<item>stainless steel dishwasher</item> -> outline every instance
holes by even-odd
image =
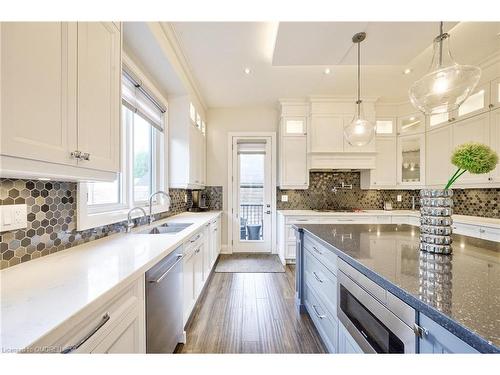
[[[183,312],[182,289],[182,268],[183,248],[180,246],[148,271],[146,273],[146,329],[147,333],[146,346],[147,353],[173,353],[176,346],[182,339],[183,335]]]

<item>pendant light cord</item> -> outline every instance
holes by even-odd
[[[442,65],[442,59],[443,41],[443,23],[441,20],[440,24],[440,28],[439,43],[439,67],[443,66]]]
[[[360,116],[360,103],[361,105],[360,98],[360,42],[357,43],[358,48],[357,75],[358,86],[357,97],[357,111],[358,119]]]

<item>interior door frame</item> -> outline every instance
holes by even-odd
[[[233,229],[234,215],[236,214],[235,209],[233,206],[233,193],[232,189],[233,181],[233,142],[234,138],[239,139],[253,139],[258,140],[266,137],[271,139],[271,213],[271,254],[277,254],[277,240],[276,203],[277,175],[277,153],[276,132],[228,132],[227,145],[228,168],[227,169],[228,203],[227,218],[228,216],[227,241],[227,253],[233,253]]]

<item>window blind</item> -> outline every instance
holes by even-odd
[[[131,71],[124,67],[122,73],[122,103],[128,108],[139,115],[143,118],[159,131],[164,132],[163,119],[166,109],[151,93]]]

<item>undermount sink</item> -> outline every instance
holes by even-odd
[[[194,224],[192,223],[167,223],[160,225],[153,228],[141,231],[134,233],[141,234],[174,234],[179,232],[183,230],[192,225]]]

